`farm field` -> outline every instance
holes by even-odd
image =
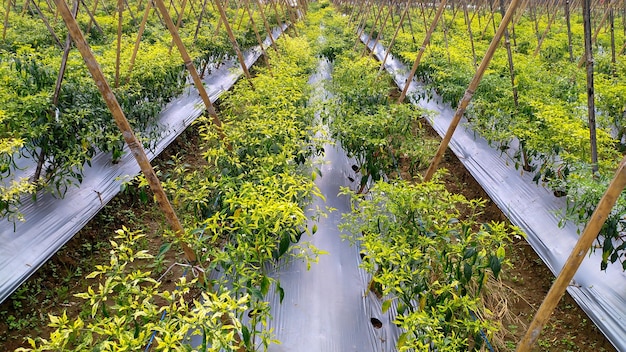
[[[560,247],[555,265],[536,244],[537,239],[498,196],[494,199],[487,181],[466,169],[469,158],[441,142],[437,111],[424,109],[422,100],[464,115],[461,127],[480,140],[524,180],[559,207],[544,214],[566,231],[582,233],[607,188],[617,204],[600,209],[607,218],[599,227],[583,271],[614,280],[611,292],[597,284],[597,301],[609,300],[608,311],[624,298],[626,258],[623,228],[626,199],[612,180],[623,172],[624,67],[621,61],[626,30],[623,4],[542,2],[482,3],[413,3],[381,4],[374,2],[216,2],[192,0],[105,4],[28,1],[24,4],[7,3],[1,51],[0,206],[4,230],[16,236],[40,198],[60,199],[82,186],[94,159],[109,158],[109,167],[136,158],[143,173],[123,176],[120,192],[107,206],[98,193],[103,209],[76,234],[38,255],[52,258],[27,270],[30,279],[18,282],[0,308],[3,351],[113,349],[238,351],[299,349],[305,340],[309,350],[413,350],[418,351],[515,350],[569,253]],[[560,300],[532,351],[615,351],[625,344],[619,323],[624,311],[596,312],[577,293]],[[145,156],[172,129],[158,123],[157,116],[190,94],[199,94],[193,108],[200,116],[150,165]],[[221,66],[229,60],[242,69],[239,81],[216,101],[204,93]],[[410,90],[384,62],[389,61],[419,81],[420,89]],[[342,330],[342,311],[355,318],[354,330]],[[389,58],[371,53],[363,42],[389,50]],[[583,14],[589,5],[593,27],[584,34]],[[571,281],[569,290],[579,288],[593,290],[593,282]],[[67,30],[79,27],[91,49],[81,45],[76,33]],[[300,308],[308,305],[312,319],[303,323]],[[500,41],[500,19],[512,20]],[[260,57],[254,66],[244,61],[251,52]],[[590,39],[591,48],[585,54],[584,39]],[[521,191],[513,185],[504,192]]]

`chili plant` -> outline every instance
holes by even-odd
[[[488,320],[489,313],[480,302],[481,290],[489,276],[498,277],[503,267],[509,263],[505,256],[507,245],[518,231],[501,223],[478,223],[476,219],[485,202],[480,200],[468,200],[460,195],[449,193],[442,182],[434,181],[414,184],[399,180],[392,183],[377,182],[366,197],[344,188],[343,193],[351,197],[353,204],[353,212],[345,215],[341,230],[354,234],[352,238],[360,243],[362,250],[362,267],[373,276],[371,287],[384,297],[383,310],[387,310],[395,302],[398,314],[394,322],[404,330],[398,341],[398,350],[428,350],[429,345],[440,351],[479,350],[482,344],[481,331],[489,336],[498,330],[497,323]],[[485,317],[477,320],[476,315]]]

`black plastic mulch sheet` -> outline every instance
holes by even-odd
[[[465,118],[455,132],[449,146],[463,164],[512,223],[522,229],[527,235],[527,240],[543,261],[555,275],[559,273],[579,237],[576,226],[571,222],[559,227],[559,218],[554,214],[561,213],[565,206],[565,199],[555,197],[551,191],[534,183],[531,174],[515,169],[513,161],[499,151],[489,146],[487,142],[467,126]],[[619,265],[610,265],[606,271],[600,271],[601,251],[596,251],[586,257],[568,288],[568,292],[618,350],[626,352],[626,274]],[[440,136],[444,136],[455,112],[452,108],[433,93],[434,98],[430,100],[420,97],[426,88],[412,80],[408,96],[411,102],[436,113],[430,122]],[[410,70],[390,54],[385,64],[385,68],[392,76],[398,86],[403,89]],[[385,56],[385,48],[380,44],[376,44],[375,53],[380,61]],[[367,36],[363,35],[360,40],[367,43]],[[374,44],[373,40],[369,45],[371,50]]]
[[[86,167],[82,184],[78,187],[69,188],[64,198],[56,198],[49,194],[39,194],[35,203],[27,198],[19,209],[27,221],[15,223],[15,231],[12,223],[0,218],[0,303],[14,291],[64,244],[70,239],[117,194],[123,181],[128,181],[140,172],[140,168],[126,146],[125,153],[120,162],[112,165],[110,154],[100,153],[93,158],[91,167]],[[151,161],[191,124],[202,113],[204,105],[196,89],[192,85],[179,97],[170,102],[159,115],[159,125],[165,130],[153,150],[145,150]],[[226,62],[204,79],[204,85],[213,103],[219,96],[230,88],[243,73],[238,61],[234,59]],[[34,173],[35,165],[32,159],[18,160],[19,171],[15,172],[15,177],[28,177]],[[244,55],[246,64],[250,66],[262,55],[259,47],[248,50]],[[283,31],[278,27],[273,35],[276,39]],[[270,40],[268,36],[264,46],[269,46]]]

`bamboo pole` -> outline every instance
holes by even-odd
[[[425,182],[431,180],[442,158],[444,153],[447,148],[452,136],[476,90],[495,52],[507,26],[520,0],[512,0],[492,40],[478,69],[459,104],[454,116],[448,129],[424,177]]]
[[[446,24],[446,20],[445,13],[443,13],[441,19],[441,23],[445,48],[446,49],[446,53],[448,65],[452,64],[451,63],[450,53],[448,39],[448,30]]]
[[[525,352],[530,351],[540,335],[541,331],[560,300],[586,255],[595,240],[622,191],[626,186],[626,156],[620,163],[613,179],[598,204],[584,230],[571,252],[569,256],[538,310],[526,333],[517,346],[516,352]]]
[[[37,13],[54,39],[55,43],[62,49],[64,48],[54,30],[49,23],[47,19],[38,6],[35,1],[31,1],[34,6]]]
[[[225,141],[225,136],[222,129],[222,124],[210,99],[188,53],[168,12],[163,0],[155,0],[155,5],[161,13],[166,25],[172,36],[178,48],[184,63],[191,75],[195,86],[198,91],[210,117],[217,130],[219,136],[221,140]],[[58,2],[62,0],[54,0]]]
[[[71,47],[72,39],[69,32],[66,37],[65,45],[58,76],[57,75],[57,79],[53,96],[53,105],[55,106],[57,105],[60,94],[62,83],[66,69],[67,60],[68,60]],[[72,11],[73,18],[76,18],[78,10],[79,4],[79,0],[74,0]]]
[[[591,37],[591,42],[592,46],[597,40],[597,37],[602,27],[606,21],[609,15],[611,7],[612,7],[611,3],[609,3],[600,22],[597,26],[592,38]],[[585,55],[583,55],[579,61],[578,64],[578,68],[581,68],[585,63]],[[584,0],[583,3],[584,5]]]
[[[156,199],[168,222],[176,234],[181,240],[181,245],[185,255],[186,259],[192,263],[196,262],[197,258],[190,246],[183,241],[184,230],[175,213],[146,155],[141,143],[137,140],[127,119],[100,68],[96,60],[77,23],[67,7],[65,0],[54,0],[64,21],[96,84],[115,121],[132,153],[139,165],[155,195]]]
[[[367,3],[366,8],[358,26],[357,27],[358,31],[357,32],[357,37],[355,42],[354,49],[356,49],[358,45],[361,41],[361,35],[362,35],[364,30],[365,30],[367,19],[369,15],[369,7],[373,6],[371,1]]]
[[[381,33],[382,33],[385,27],[390,14],[393,10],[393,8],[391,4],[389,6],[389,10],[381,23],[380,29],[378,31],[377,35],[375,39],[372,47],[375,48],[379,41]],[[366,44],[364,51],[362,55],[363,56],[366,54],[369,47],[370,46]],[[372,32],[371,34],[372,36],[375,29],[375,24],[372,28]],[[370,58],[374,51],[374,50],[371,50],[369,54]],[[368,44],[370,44],[369,43],[371,39],[371,35],[368,39]],[[381,10],[383,8],[382,4],[381,6]]]
[[[137,22],[136,21],[135,17],[131,8],[127,0],[123,0],[125,6],[128,10],[128,12],[130,16],[133,23]]]
[[[183,0],[181,7],[181,11],[178,14],[176,25],[177,32],[179,28],[180,29],[184,15],[185,8],[187,4],[187,0]],[[174,45],[174,41],[173,38],[170,44],[168,54],[171,54],[171,51]]]
[[[95,10],[94,9],[93,14],[88,8],[85,3],[84,0],[80,0],[83,5],[84,10],[85,10],[90,18],[90,20],[87,31],[89,33],[91,30],[91,25],[93,22],[93,24],[100,33],[103,34],[103,31],[94,17]],[[94,8],[96,8],[98,3],[98,0],[96,0],[94,6]]]
[[[614,16],[614,10],[612,6],[611,5],[611,1],[609,0],[609,12],[610,10],[609,17],[610,36],[611,46],[611,52],[612,74],[615,75],[616,55],[615,41],[614,24],[615,21]]]
[[[5,13],[3,29],[3,35],[2,37],[3,41],[6,40],[6,34],[8,26],[9,21],[9,15],[12,3],[12,0],[7,0],[7,4]]]
[[[245,60],[234,35],[229,24],[226,14],[220,0],[214,0],[217,7],[221,17],[228,36],[235,51],[245,76],[250,86],[254,91],[254,86],[251,80],[251,76],[246,65]]]
[[[131,76],[134,66],[137,54],[145,28],[149,15],[150,11],[152,8],[152,1],[147,1],[146,6],[140,27],[138,32],[133,51],[131,56],[126,80],[127,85],[130,80]]]
[[[271,45],[274,49],[277,54],[279,53],[278,48],[275,42],[273,32],[269,25],[268,21],[265,15],[263,7],[259,0],[256,0],[256,2],[258,9],[260,15],[264,24],[265,29],[270,39]]]
[[[552,17],[549,16],[549,18],[547,26],[542,34],[540,38],[533,54],[533,56],[536,56],[539,52],[541,48],[542,44],[550,30],[552,24],[554,20],[557,16],[558,8],[556,5],[553,12],[554,12]]]
[[[268,69],[270,76],[273,76],[269,59],[268,55],[265,49],[264,43],[257,28],[256,24],[253,17],[253,14],[248,3],[248,0],[243,0],[245,9],[249,15],[250,23],[258,43]]]
[[[593,60],[593,45],[591,37],[591,23],[590,0],[583,0],[583,7],[584,40],[585,52],[586,66],[588,115],[588,119],[590,134],[590,143],[592,170],[594,174],[598,171],[598,157],[597,152],[596,129],[595,109],[594,90],[594,74],[593,69],[594,65]]]
[[[405,8],[402,14],[398,24],[396,27],[396,30],[386,50],[385,55],[382,61],[379,69],[379,73],[383,71],[384,67],[385,64],[389,54],[391,51],[395,43],[395,41],[399,32],[402,27],[402,24],[405,19],[406,16],[411,5],[412,0],[407,0],[407,3]]]
[[[410,85],[416,72],[424,52],[430,41],[431,36],[434,31],[441,16],[445,8],[447,0],[441,0],[438,7],[437,11],[431,25],[426,34],[423,42],[418,52],[416,59],[408,76],[401,94],[396,103],[402,103],[406,96]]]
[[[123,0],[118,0],[118,10],[119,14],[118,16],[117,39],[115,74],[114,86],[116,89],[119,85],[121,53],[122,29],[124,4]]]
[[[194,43],[196,42],[199,32],[202,22],[202,20],[205,15],[206,9],[206,5],[208,0],[203,0],[202,6],[201,9],[200,14],[198,17],[198,21],[196,27],[196,29],[194,35]]]
[[[94,0],[93,9],[92,8],[91,13],[88,11],[87,11],[90,17],[90,21],[88,23],[86,32],[88,33],[91,31],[91,27],[93,23],[95,20],[91,14],[96,12],[98,6],[99,0]],[[83,6],[87,8],[85,3],[83,1]]]
[[[473,34],[471,26],[472,21],[469,18],[469,16],[467,6],[467,1],[463,0],[462,3],[464,15],[464,18],[467,25],[470,42],[472,53],[472,64],[475,71],[476,71],[477,67],[477,61],[475,48]]]
[[[566,22],[567,29],[568,43],[568,48],[569,60],[570,62],[574,62],[573,50],[572,41],[571,22],[570,13],[570,0],[565,0],[564,3],[564,7]]]

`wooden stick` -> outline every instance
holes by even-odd
[[[399,104],[403,102],[407,94],[410,84],[412,81],[421,60],[423,54],[430,41],[431,36],[435,29],[443,11],[444,11],[447,0],[441,0],[438,8],[434,18],[425,36],[424,40],[415,60],[411,70],[407,78],[405,85],[401,94],[397,101]]]
[[[424,181],[430,181],[432,178],[446,150],[454,132],[460,121],[468,105],[472,98],[474,93],[484,74],[495,52],[507,26],[520,0],[512,0],[492,40],[478,69],[459,104],[454,116],[448,129],[424,177]],[[405,86],[409,86],[409,80]]]
[[[385,55],[382,61],[379,70],[379,74],[383,69],[389,54],[392,49],[392,48],[395,43],[396,38],[399,33],[400,29],[402,28],[402,24],[406,16],[411,5],[412,0],[407,0],[407,3],[405,8],[402,14],[398,24],[396,27],[396,30],[389,45],[386,50]]]
[[[467,1],[464,0],[462,4],[463,8],[464,16],[465,21],[467,25],[470,42],[472,53],[472,65],[475,71],[476,71],[477,67],[477,61],[475,48],[473,34],[471,26],[472,21],[469,18],[469,16],[467,6]]]
[[[181,240],[181,245],[185,254],[186,259],[192,263],[196,262],[197,258],[194,252],[189,245],[184,242],[184,230],[175,213],[146,155],[141,143],[136,138],[128,121],[98,64],[76,21],[67,7],[65,0],[54,0],[65,23],[93,78],[104,100],[112,114],[118,127],[147,180],[154,194],[156,199],[168,222],[176,234]]]
[[[543,301],[537,312],[526,333],[517,347],[516,352],[525,352],[530,351],[540,335],[541,331],[560,300],[586,255],[595,240],[622,191],[626,185],[626,156],[620,163],[615,175],[608,188],[599,202],[584,230],[560,272]]]
[[[608,17],[610,11],[609,10],[612,6],[610,2],[601,20],[596,29],[592,38],[591,39],[591,44],[595,44],[596,41],[600,31],[605,22]],[[582,55],[578,63],[578,68],[580,68],[585,64],[586,60],[586,59],[585,55]]]
[[[122,29],[124,4],[123,0],[118,0],[118,10],[119,14],[118,16],[117,39],[115,74],[114,87],[117,88],[119,84],[120,69],[121,53]]]
[[[256,0],[257,8],[258,6],[259,13],[262,19],[268,36],[269,36],[271,44],[277,54],[279,53],[278,48],[275,42],[272,29],[270,27],[264,12],[263,6],[260,2],[260,0]]]
[[[52,36],[55,42],[62,49],[64,48],[54,30],[49,23],[47,19],[41,11],[39,7],[34,0],[32,3],[34,6],[37,13],[42,20],[48,30]]]
[[[87,6],[85,5],[84,0],[80,0],[83,5],[84,10],[86,11],[90,18],[90,21],[88,27],[87,32],[90,32],[90,27],[92,23],[101,34],[103,34],[103,31],[94,17],[93,13],[89,10]],[[97,5],[98,4],[98,0],[96,0],[94,6],[95,9]],[[93,11],[95,14],[95,10]]]
[[[87,28],[87,32],[88,34],[91,30],[91,28],[92,24],[95,20],[91,14],[96,12],[98,6],[99,0],[94,0],[93,10],[92,8],[91,13],[88,11],[87,11],[90,17],[90,21],[88,23]],[[83,6],[87,7],[86,6],[86,5],[83,1]]]
[[[265,49],[264,44],[256,25],[255,20],[254,22],[253,14],[248,3],[248,0],[243,0],[244,6],[249,15],[250,23],[258,43],[268,69],[270,76],[273,76],[270,63],[269,58]]]
[[[542,44],[550,30],[552,24],[555,18],[557,17],[558,7],[555,6],[553,15],[549,20],[547,26],[544,31],[539,40],[535,50],[532,56],[536,56],[539,52],[541,48]]]
[[[7,0],[7,4],[5,13],[3,31],[3,35],[2,37],[3,41],[6,40],[6,34],[8,26],[9,21],[9,15],[12,3],[12,0]]]
[[[173,37],[178,48],[184,63],[191,75],[195,86],[198,91],[213,122],[218,132],[218,134],[221,140],[225,141],[225,136],[223,132],[221,122],[198,74],[188,53],[168,12],[163,0],[155,0],[155,4],[161,13],[168,29]]]
[[[393,4],[389,3],[389,10],[385,16],[378,31],[377,35],[375,39],[372,47],[375,49],[380,39],[381,35],[385,28],[390,15],[393,11]],[[373,54],[375,50],[371,50],[368,55],[370,58]],[[363,54],[367,53],[368,47],[366,44],[365,50]],[[368,41],[371,40],[371,36]]]
[[[182,20],[184,15],[184,11],[187,4],[187,0],[183,0],[181,7],[181,11],[179,12],[176,24],[176,29],[179,30],[182,23]],[[170,54],[174,44],[174,41],[173,38],[170,44],[168,54]]]
[[[597,149],[596,126],[595,110],[594,89],[594,73],[593,69],[594,65],[593,58],[593,43],[591,37],[591,23],[590,0],[583,0],[584,46],[585,52],[583,56],[586,60],[586,79],[588,114],[588,120],[590,135],[590,145],[592,169],[595,178],[595,173],[598,172],[598,158]],[[609,8],[612,6],[609,2]]]
[[[147,1],[146,7],[144,13],[137,36],[134,47],[131,57],[126,79],[126,84],[129,83],[134,66],[136,57],[145,28],[149,15],[150,11],[152,8],[152,1]]]
[[[254,90],[253,84],[251,80],[251,76],[246,65],[245,60],[235,37],[232,31],[227,18],[223,7],[220,0],[214,0],[222,19],[222,21],[227,32],[227,34],[236,53],[240,64],[247,80],[252,89]]]
[[[126,8],[128,9],[128,12],[134,24],[136,21],[136,20],[132,10],[129,5],[127,0],[123,0],[124,3]]]
[[[204,18],[206,10],[206,5],[208,0],[203,0],[202,8],[201,9],[199,17],[198,15],[198,20],[194,36],[194,43],[196,42],[199,32],[202,23],[202,19]]]

